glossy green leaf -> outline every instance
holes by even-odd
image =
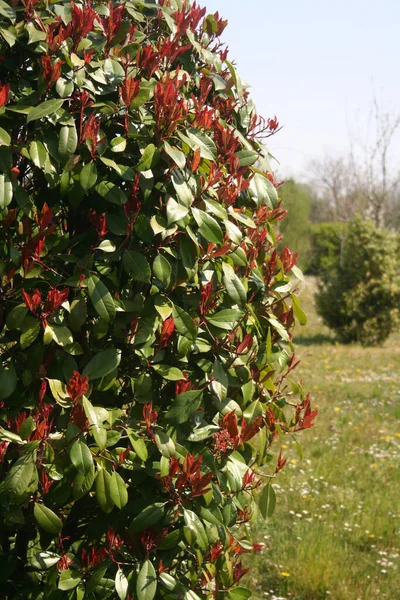
[[[67,160],[75,151],[77,147],[78,140],[77,133],[75,125],[71,126],[65,126],[61,127],[59,136],[58,151],[62,159]]]
[[[185,377],[181,370],[175,367],[171,367],[168,365],[158,364],[154,364],[156,365],[151,365],[156,372],[158,374],[166,380],[175,381],[183,380]]]
[[[107,201],[114,205],[121,206],[125,204],[128,199],[126,195],[123,190],[111,182],[105,181],[101,181],[96,187],[97,193]]]
[[[273,486],[270,484],[264,486],[258,498],[258,504],[260,512],[264,519],[271,517],[275,509],[276,503],[276,495]]]
[[[192,207],[192,213],[195,220],[198,226],[198,230],[201,235],[208,241],[212,242],[216,244],[223,244],[223,233],[221,228],[217,221],[211,216],[205,212],[199,209]]]
[[[146,444],[143,438],[136,434],[132,429],[128,428],[127,432],[129,439],[134,451],[140,459],[144,462],[148,459],[148,452]]]
[[[126,250],[123,255],[122,263],[125,270],[128,274],[132,278],[137,281],[145,283],[149,283],[151,278],[151,268],[146,258],[141,253],[134,251],[130,250]]]
[[[50,509],[43,504],[36,503],[34,505],[34,515],[37,522],[42,529],[47,532],[53,534],[58,534],[62,529],[62,522],[58,516]]]
[[[102,319],[109,323],[114,320],[116,312],[115,304],[111,295],[104,283],[96,276],[92,275],[87,280],[87,286],[90,299],[96,311]]]
[[[166,141],[164,141],[164,149],[165,151],[180,169],[184,169],[186,165],[186,158],[184,153],[180,150],[175,147],[173,147]]]
[[[136,596],[138,600],[153,600],[157,590],[157,578],[155,570],[150,560],[146,560],[141,567],[138,575],[136,587]]]
[[[189,210],[187,207],[177,202],[171,196],[167,202],[166,210],[167,212],[167,221],[169,226],[182,219],[188,214]]]
[[[160,522],[164,515],[164,511],[165,503],[155,503],[148,506],[139,513],[132,521],[128,529],[133,532],[140,532],[153,526]]]
[[[16,14],[14,9],[10,4],[5,2],[4,0],[0,0],[0,14],[2,15],[12,22],[16,21]]]
[[[166,419],[177,424],[182,424],[188,421],[198,409],[200,406],[203,394],[203,390],[191,390],[178,395],[171,403],[170,407],[166,414]]]
[[[111,499],[117,508],[121,509],[127,504],[128,500],[128,494],[126,485],[124,481],[117,471],[113,471],[111,478],[111,489],[110,491]]]
[[[170,263],[166,257],[161,254],[159,254],[154,260],[152,269],[154,277],[162,284],[163,288],[168,288],[171,282],[172,268]]]
[[[293,311],[296,318],[299,321],[300,325],[306,325],[307,323],[307,317],[301,307],[300,302],[298,298],[295,294],[292,294],[292,301]]]
[[[191,129],[186,132],[188,137],[192,143],[192,147],[196,147],[199,148],[201,157],[210,160],[215,160],[217,153],[217,149],[212,139],[206,134],[198,130]]]
[[[114,504],[111,493],[112,483],[112,479],[110,474],[103,468],[99,467],[97,472],[95,484],[96,498],[99,505],[103,512],[109,513],[113,510]]]
[[[56,112],[63,106],[64,100],[52,99],[54,100],[50,100],[42,102],[37,106],[31,109],[28,114],[27,119],[27,123],[47,117],[51,116]]]
[[[13,195],[13,189],[12,184],[8,176],[0,173],[0,210],[6,208],[11,202]]]
[[[98,177],[96,165],[94,161],[91,161],[83,167],[80,173],[80,184],[86,193],[96,184],[96,182]]]
[[[202,550],[206,550],[208,546],[208,540],[206,532],[204,526],[202,522],[195,512],[188,510],[184,510],[183,514],[186,526],[189,530],[193,537],[194,544],[198,545]]]
[[[9,397],[15,390],[17,386],[18,381],[16,372],[13,363],[9,362],[3,367],[0,362],[0,400],[3,400]]]
[[[58,585],[58,589],[65,591],[71,590],[77,587],[81,580],[81,576],[80,572],[73,570],[67,569],[61,571]]]
[[[87,375],[90,380],[98,379],[104,377],[116,369],[120,363],[121,359],[121,351],[115,348],[110,348],[95,354],[85,367],[83,371],[83,375]]]
[[[120,600],[125,600],[127,596],[128,589],[128,585],[129,585],[128,581],[122,570],[123,569],[118,568],[115,578],[115,589],[117,593]]]
[[[36,470],[36,452],[27,449],[23,455],[14,463],[4,479],[3,488],[4,491],[12,496],[21,496],[27,490]]]
[[[172,314],[173,314],[174,321],[177,332],[181,335],[193,341],[196,339],[197,333],[197,328],[195,323],[192,317],[185,311],[181,307],[174,305]]]
[[[136,166],[136,170],[140,172],[142,171],[146,171],[152,168],[154,162],[156,162],[157,156],[157,152],[156,148],[154,144],[149,144],[145,149],[138,164]]]
[[[233,324],[237,322],[243,315],[244,313],[237,309],[223,309],[211,315],[208,315],[207,318],[208,322],[217,327],[221,329],[229,330],[232,329]]]

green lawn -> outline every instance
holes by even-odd
[[[253,567],[250,583],[255,598],[272,600],[277,597],[294,600],[400,600],[400,335],[393,336],[382,348],[363,348],[357,345],[346,346],[335,343],[332,334],[325,328],[316,314],[313,303],[314,282],[311,278],[302,293],[303,306],[309,317],[309,325],[298,329],[295,338],[297,353],[302,360],[296,373],[303,379],[305,388],[312,390],[313,405],[319,409],[315,427],[297,436],[303,447],[303,460],[298,457],[295,441],[284,437],[281,444],[289,463],[274,484],[277,495],[277,507],[271,519],[256,526],[256,539],[266,543],[265,550],[250,559]]]

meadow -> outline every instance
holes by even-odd
[[[400,335],[394,335],[380,348],[366,348],[356,345],[342,345],[335,342],[333,334],[324,326],[316,313],[314,305],[315,279],[309,279],[301,294],[303,306],[308,316],[308,324],[295,332],[296,352],[301,360],[298,370],[306,388],[312,391],[313,405],[320,410],[314,428],[300,433],[297,439],[304,449],[299,453],[295,440],[284,438],[280,443],[288,463],[274,484],[277,497],[277,505],[273,516],[265,522],[257,522],[256,539],[266,544],[265,550],[250,559],[253,569],[249,583],[257,600],[345,600],[400,599]]]

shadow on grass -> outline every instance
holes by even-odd
[[[337,344],[337,340],[333,335],[319,334],[304,336],[298,336],[294,337],[294,343],[300,345],[307,346],[328,344],[333,345]]]

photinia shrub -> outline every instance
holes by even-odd
[[[238,583],[245,572],[240,557],[254,548],[244,523],[273,511],[275,500],[271,482],[286,460],[270,452],[274,438],[311,427],[316,411],[290,375],[296,364],[291,337],[295,316],[303,324],[305,317],[290,283],[299,272],[288,248],[277,254],[276,222],[284,216],[261,140],[278,129],[276,117],[265,121],[257,116],[246,89],[218,38],[227,23],[197,6],[177,0],[158,2],[127,1],[0,0],[0,186],[1,228],[0,505],[1,597],[8,599],[151,599],[247,598],[251,594]]]

